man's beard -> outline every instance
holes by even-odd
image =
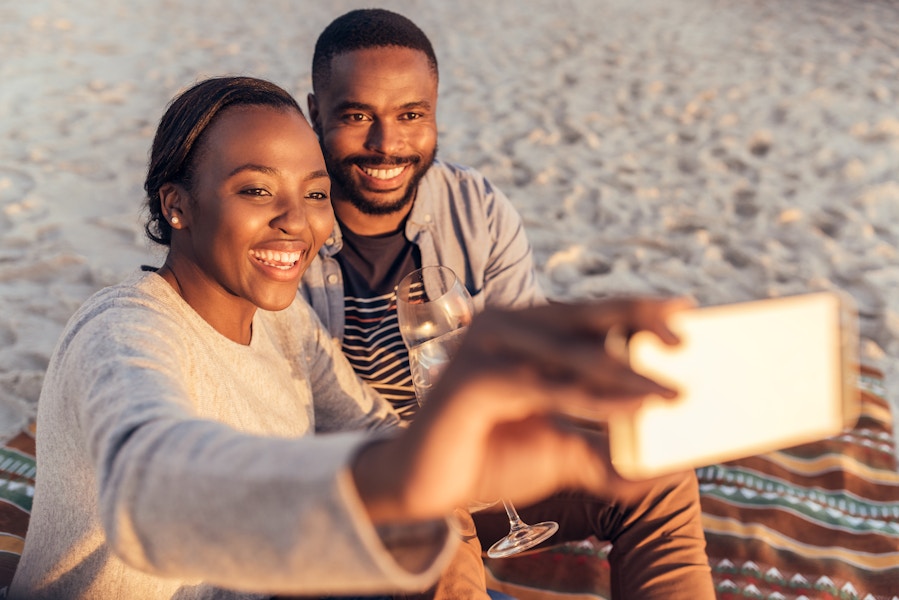
[[[431,167],[437,154],[437,145],[429,156],[421,157],[390,157],[378,158],[351,156],[339,161],[335,159],[326,149],[322,148],[327,168],[331,178],[341,189],[347,201],[363,214],[375,216],[393,214],[401,211],[411,204],[415,198],[420,181]],[[350,173],[357,166],[388,168],[392,166],[408,165],[414,170],[405,191],[400,198],[387,202],[379,202],[368,199],[365,194],[375,194],[361,189]]]

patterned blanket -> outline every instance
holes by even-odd
[[[31,509],[35,476],[35,452],[34,423],[0,447],[0,598],[6,597],[6,588],[11,581],[19,560],[23,547]]]
[[[899,486],[890,407],[885,398],[882,373],[864,367],[859,382],[863,410],[857,425],[840,436],[776,452],[697,469],[707,547],[719,600],[755,598],[769,600],[899,600]],[[543,552],[500,560],[486,559],[491,587],[526,600],[559,597],[609,598],[608,545],[592,538],[581,543],[562,545]]]
[[[882,373],[864,368],[860,380],[862,416],[854,428],[835,438],[697,470],[710,562],[719,600],[753,599],[780,600],[899,600],[899,484],[892,431],[891,411],[884,394]],[[609,598],[608,544],[592,539],[518,557],[498,560],[486,559],[491,587],[525,600],[561,598],[568,600]],[[34,425],[0,448],[0,599],[15,569],[24,541],[34,484]]]

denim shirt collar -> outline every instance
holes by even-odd
[[[342,248],[343,244],[342,235],[338,221],[335,216],[332,232],[325,241],[320,250],[320,254],[326,257],[332,257],[338,253]]]
[[[418,244],[420,240],[420,236],[432,226],[434,217],[434,204],[435,200],[434,195],[431,191],[429,178],[426,174],[419,182],[412,208],[406,220],[405,231],[405,235],[408,241]]]

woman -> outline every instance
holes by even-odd
[[[677,341],[663,323],[677,303],[624,300],[597,306],[545,307],[521,313],[485,313],[473,323],[465,345],[426,407],[408,430],[395,430],[397,419],[381,399],[361,385],[306,304],[294,301],[299,278],[332,228],[328,178],[316,138],[293,98],[270,82],[240,77],[205,80],[186,91],[170,104],[155,135],[147,179],[150,238],[170,248],[160,270],[140,272],[90,298],[69,321],[49,366],[38,408],[38,482],[25,550],[10,593],[12,598],[253,598],[276,594],[363,593],[400,589],[421,590],[434,581],[455,549],[447,515],[473,497],[507,497],[523,504],[565,487],[639,495],[643,484],[627,484],[614,476],[601,446],[587,434],[560,425],[558,415],[624,409],[648,393],[674,393],[639,376],[604,353],[600,342],[611,326],[652,330],[669,343]]]

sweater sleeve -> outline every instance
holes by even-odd
[[[225,357],[209,357],[209,365],[185,360],[185,339],[177,323],[124,310],[110,310],[90,318],[68,341],[59,359],[49,391],[73,406],[77,427],[58,426],[52,435],[82,435],[98,483],[97,510],[110,550],[128,565],[150,575],[205,582],[230,589],[283,594],[361,593],[397,589],[422,589],[434,580],[453,550],[452,536],[447,536],[445,522],[429,540],[419,540],[423,551],[433,556],[422,572],[411,573],[398,564],[367,516],[358,496],[348,467],[356,450],[368,439],[362,432],[318,436],[282,437],[245,434],[226,423],[195,416],[185,382],[199,369],[240,369]],[[360,420],[370,417],[375,401],[364,399]],[[334,361],[325,357],[316,366],[324,369]],[[331,376],[322,378],[314,387],[320,391]]]
[[[388,432],[401,426],[401,420],[391,405],[370,386],[364,383],[355,372],[336,341],[329,334],[314,311],[302,298],[298,298],[288,310],[278,315],[278,322],[289,329],[289,333],[304,330],[304,355],[307,359],[315,411],[316,432],[321,433],[361,430]]]

